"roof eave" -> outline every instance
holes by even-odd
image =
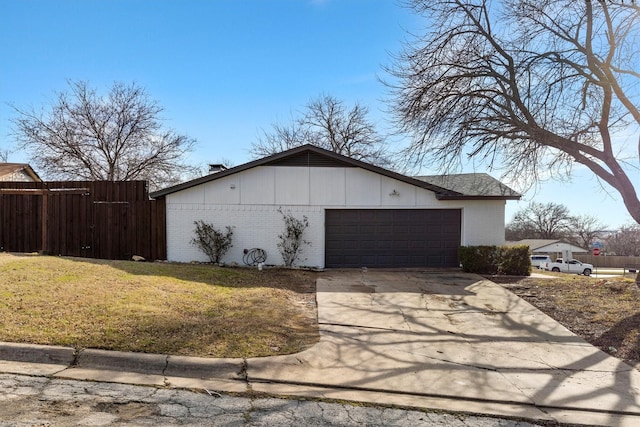
[[[456,195],[440,194],[436,194],[436,198],[439,200],[520,200],[522,196],[521,195],[501,196],[492,196],[486,195],[488,196],[478,195]]]
[[[260,166],[309,150],[363,169],[411,184],[435,192],[433,193],[458,197],[463,196],[463,194],[437,186],[433,184],[410,177],[361,161],[347,157],[337,153],[308,144],[256,160],[228,169],[224,171],[208,175],[151,193],[150,197],[155,199],[202,184],[256,167]]]
[[[42,180],[36,172],[32,169],[30,165],[26,165],[28,166],[25,168],[26,171],[31,177],[35,182],[42,182]]]

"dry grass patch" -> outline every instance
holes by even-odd
[[[0,254],[0,341],[23,342],[128,351],[215,357],[250,357],[299,352],[318,341],[315,305],[315,276],[312,272],[272,270],[228,269],[202,265],[159,263],[143,263]]]
[[[550,279],[525,278],[516,284],[508,285],[509,289],[522,297],[584,339],[608,353],[632,364],[640,364],[640,291],[635,283],[635,277],[621,277],[601,279],[582,276],[557,273]]]

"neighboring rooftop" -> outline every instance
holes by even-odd
[[[0,181],[28,182],[32,181],[37,182],[41,182],[42,180],[29,164],[19,163],[0,163]]]
[[[588,253],[588,250],[571,244],[559,239],[525,239],[518,241],[512,241],[506,242],[507,246],[525,245],[529,247],[532,253],[558,253],[567,250],[577,253]]]

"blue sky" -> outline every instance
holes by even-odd
[[[324,93],[333,95],[351,105],[357,101],[369,107],[372,119],[383,131],[389,128],[385,99],[388,94],[379,77],[387,78],[382,67],[391,63],[390,53],[398,52],[409,31],[419,31],[427,24],[395,0],[52,0],[0,0],[0,148],[13,147],[9,120],[13,115],[10,105],[38,108],[53,100],[55,91],[66,90],[66,80],[87,80],[93,88],[108,89],[114,81],[135,82],[144,87],[164,108],[165,125],[197,139],[198,145],[190,160],[194,163],[218,162],[223,159],[238,165],[251,160],[248,151],[262,129],[269,129],[273,122],[287,120],[311,98]],[[596,214],[605,225],[616,226],[632,221],[619,197],[606,196],[589,173],[579,173],[571,183],[546,182],[537,192],[528,191],[522,201],[507,203],[507,220],[531,200],[566,204],[573,214]],[[18,162],[29,161],[20,153],[14,153],[8,160]],[[436,173],[436,169],[425,165],[422,174]],[[475,165],[475,172],[487,172],[482,166]],[[403,140],[395,138],[394,144],[401,145]],[[500,172],[490,172],[498,179]]]

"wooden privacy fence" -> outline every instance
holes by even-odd
[[[576,254],[575,258],[583,262],[591,263],[593,266],[604,268],[624,268],[628,269],[631,268],[640,269],[640,257],[628,256],[599,256]]]
[[[65,181],[61,182],[0,182],[0,250],[12,252],[42,252],[47,254],[107,259],[129,259],[135,254],[150,260],[166,259],[165,210],[164,200],[149,200],[146,181],[113,182],[109,181]]]

